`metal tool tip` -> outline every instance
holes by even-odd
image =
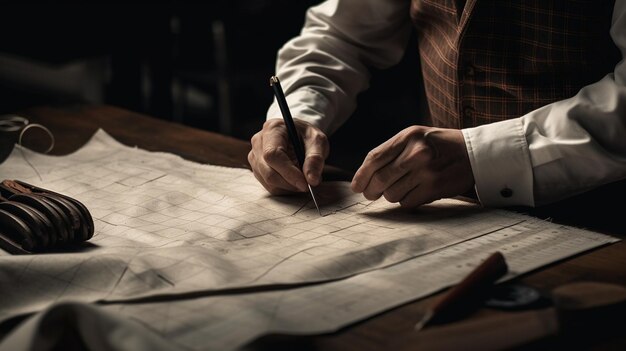
[[[309,191],[309,192],[316,207],[320,216],[323,217],[322,213],[321,212],[320,208],[315,197],[313,190],[310,184],[307,184]]]
[[[431,320],[434,315],[433,311],[429,309],[425,313],[419,321],[415,324],[413,328],[415,332],[419,331],[425,327],[427,323]]]
[[[277,84],[279,83],[278,77],[274,76],[271,76],[270,79],[270,86],[274,86],[272,85]]]

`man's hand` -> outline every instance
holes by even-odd
[[[374,200],[383,195],[389,202],[399,202],[402,207],[415,207],[445,197],[451,197],[470,191],[474,184],[474,179],[462,132],[455,129],[444,129],[419,126],[413,126],[403,130],[395,136],[369,152],[362,165],[356,172],[351,185],[353,191],[362,192],[367,199]]]
[[[329,153],[329,145],[327,137],[321,130],[306,122],[293,119],[299,134],[303,140],[305,153],[303,171],[300,170],[293,148],[290,143],[286,127],[282,119],[269,119],[264,124],[262,129],[251,138],[252,148],[248,155],[248,160],[256,178],[270,193],[276,195],[291,192],[307,192],[307,183],[313,186],[320,184],[324,163]]]

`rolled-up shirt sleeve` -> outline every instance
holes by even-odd
[[[533,111],[519,118],[462,130],[465,140],[474,176],[477,195],[483,205],[495,207],[516,205],[533,206],[554,202],[608,183],[626,178],[626,60],[622,59],[615,69],[599,81],[583,88],[572,98],[556,102]],[[626,0],[616,0],[611,28],[611,37],[622,54],[626,58]]]
[[[308,121],[329,134],[333,132],[346,121],[355,109],[357,95],[368,87],[370,75],[369,67],[381,69],[397,64],[401,60],[407,45],[411,30],[409,15],[410,2],[406,0],[329,0],[308,10],[305,23],[300,35],[287,42],[278,52],[276,74],[281,81],[293,117]],[[267,118],[280,118],[281,114],[275,100],[267,112]]]

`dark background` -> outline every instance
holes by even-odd
[[[261,128],[273,94],[267,83],[273,73],[277,50],[288,40],[299,33],[308,7],[317,4],[320,0],[224,0],[199,3],[140,3],[110,4],[60,3],[3,5],[0,15],[0,113],[14,112],[27,107],[39,105],[63,105],[81,103],[112,104],[160,118],[245,139]],[[331,162],[353,171],[359,165],[367,151],[387,139],[406,126],[417,123],[425,108],[419,105],[419,65],[414,38],[401,65],[373,74],[371,88],[360,96],[358,109],[352,119],[331,138]]]

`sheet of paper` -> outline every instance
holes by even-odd
[[[0,255],[0,319],[45,308],[65,300],[102,301],[108,324],[113,316],[133,318],[179,346],[192,349],[234,349],[267,332],[312,333],[331,331],[350,323],[436,291],[458,281],[491,252],[499,250],[505,254],[512,277],[585,250],[616,241],[608,236],[562,226],[506,211],[488,210],[454,200],[443,200],[409,213],[383,201],[371,202],[351,193],[339,182],[318,190],[326,217],[319,217],[306,195],[291,197],[269,197],[248,171],[195,164],[167,154],[152,153],[120,145],[103,132],[98,132],[88,145],[72,155],[61,157],[44,156],[17,149],[0,168],[0,178],[16,178],[73,196],[85,203],[95,217],[96,233],[89,246],[75,253],[22,256]],[[25,327],[24,334],[35,340],[41,331]],[[88,310],[97,315],[99,309]]]
[[[73,325],[77,333],[87,333],[83,323],[77,321],[76,315],[83,317],[79,320],[99,321],[102,331],[97,338],[83,338],[87,344],[96,347],[106,343],[116,345],[116,350],[134,350],[140,345],[146,349],[229,350],[238,348],[266,333],[303,334],[331,332],[349,324],[418,298],[435,292],[460,280],[491,252],[504,252],[510,272],[504,279],[509,279],[560,259],[617,240],[610,237],[527,218],[523,224],[492,233],[385,268],[361,274],[342,280],[302,287],[246,294],[185,298],[154,303],[113,304],[94,308],[77,305],[59,305],[25,323],[0,345],[0,350],[19,350],[30,341],[43,337],[61,342],[61,333],[53,323],[41,324],[34,323],[52,315],[59,321],[61,312],[65,312],[66,324]],[[130,339],[126,344],[119,342],[120,332]],[[159,344],[154,334],[160,335],[164,341]],[[146,326],[143,330],[131,321]]]
[[[258,337],[267,333],[302,334],[315,334],[335,331],[349,324],[438,291],[459,281],[493,252],[498,251],[504,253],[510,272],[503,280],[509,279],[564,258],[595,247],[618,241],[614,238],[582,230],[566,227],[527,217],[523,223],[445,248],[387,268],[365,273],[343,280],[294,289],[233,296],[221,296],[157,303],[104,306],[105,310],[116,312],[138,321],[167,338],[187,348],[198,350],[226,350],[238,348]]]
[[[443,200],[411,212],[401,211],[397,205],[381,200],[372,202],[350,192],[346,183],[328,183],[316,190],[325,216],[319,216],[307,194],[289,197],[270,197],[248,170],[202,165],[190,162],[170,154],[150,152],[122,145],[100,130],[90,142],[74,154],[61,157],[47,156],[16,148],[7,161],[0,165],[0,179],[18,179],[75,197],[88,207],[95,221],[96,233],[85,249],[74,253],[19,256],[0,255],[0,290],[4,293],[0,308],[0,320],[20,313],[40,310],[54,302],[69,300],[87,301],[126,301],[150,296],[249,288],[263,286],[308,283],[339,279],[406,260],[466,240],[515,225],[525,220],[514,214],[502,211],[483,211],[478,206],[454,200]]]

